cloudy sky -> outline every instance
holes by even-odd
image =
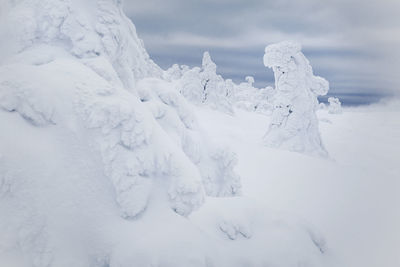
[[[155,62],[165,69],[174,63],[200,66],[203,51],[209,51],[218,68],[218,72],[225,78],[231,78],[237,82],[243,81],[245,76],[254,75],[258,88],[273,84],[273,72],[264,67],[262,61],[264,47],[268,44],[285,40],[294,40],[303,44],[303,52],[309,59],[316,74],[324,77],[330,81],[331,87],[330,94],[340,97],[347,104],[367,103],[378,99],[383,96],[397,94],[399,86],[400,48],[400,0],[394,0],[263,0],[124,0],[125,10],[136,26],[139,36],[143,39],[148,52]]]

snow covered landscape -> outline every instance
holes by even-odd
[[[121,0],[0,0],[0,267],[241,267],[400,267],[400,101],[395,95],[370,105],[342,106],[340,98],[329,95],[330,85],[326,77],[319,77],[301,44],[295,41],[265,42],[265,51],[258,51],[266,72],[274,76],[274,84],[258,88],[252,75],[239,83],[221,75],[211,53],[205,51],[197,66],[175,64],[165,70],[152,60],[132,21],[125,14]],[[328,95],[327,104],[317,98]]]

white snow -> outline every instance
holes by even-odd
[[[341,103],[339,99],[334,97],[329,97],[328,99],[329,105],[328,109],[330,114],[341,114],[342,112]]]
[[[1,20],[0,105],[0,267],[88,267],[160,266],[164,267],[213,266],[219,267],[266,266],[288,267],[293,266],[377,266],[394,267],[400,264],[398,250],[400,243],[399,182],[398,178],[400,150],[396,144],[400,131],[398,103],[359,109],[347,109],[340,115],[332,114],[327,110],[319,110],[317,115],[309,113],[307,119],[320,121],[320,134],[331,157],[320,158],[264,146],[262,138],[271,121],[272,104],[280,93],[281,85],[259,89],[253,87],[254,78],[246,76],[246,82],[238,85],[217,75],[217,67],[207,52],[204,56],[201,69],[175,65],[164,72],[150,59],[130,20],[123,14],[120,0],[32,0],[10,1],[6,0]],[[317,108],[316,95],[326,92],[327,82],[313,75],[308,62],[294,45],[303,65],[295,73],[305,75],[307,79],[300,79],[304,89],[312,92],[303,105],[311,103],[313,113]],[[284,53],[270,59],[281,61],[287,57]]]
[[[270,118],[256,113],[237,110],[234,118],[205,109],[199,111],[200,122],[207,124],[207,128],[218,142],[229,144],[238,155],[238,172],[242,179],[243,195],[250,198],[259,205],[264,205],[276,211],[284,211],[284,215],[296,216],[313,225],[312,229],[324,237],[326,251],[333,254],[333,266],[387,266],[394,267],[400,264],[399,248],[400,244],[400,192],[399,167],[400,149],[398,138],[400,134],[400,105],[398,101],[369,107],[345,108],[342,115],[331,114],[326,110],[318,111],[321,135],[331,159],[317,158],[263,146],[261,138],[268,127]],[[236,233],[237,238],[241,238],[241,233]]]
[[[321,77],[313,75],[312,67],[309,62],[301,51],[301,46],[293,42],[286,41],[279,43],[270,45],[265,48],[264,61],[265,66],[273,69],[274,73],[276,94],[274,96],[274,107],[271,124],[264,138],[265,144],[272,147],[278,147],[309,154],[326,156],[327,152],[325,149],[320,136],[316,114],[318,107],[317,96],[327,94],[329,87],[329,83]]]

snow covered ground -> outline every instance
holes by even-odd
[[[348,109],[340,114],[332,114],[327,110],[320,110],[318,115],[321,138],[330,157],[312,157],[298,153],[269,148],[262,141],[271,119],[271,112],[259,113],[258,102],[270,101],[271,87],[264,97],[252,85],[252,79],[238,87],[251,89],[258,103],[249,101],[251,112],[241,109],[228,100],[233,84],[216,74],[216,66],[206,52],[203,67],[185,70],[189,84],[201,93],[200,101],[190,102],[180,87],[181,83],[165,77],[165,72],[151,60],[129,19],[123,13],[121,1],[107,0],[78,1],[50,0],[7,1],[11,12],[1,20],[0,35],[0,225],[0,267],[248,267],[252,266],[269,267],[359,267],[396,267],[400,265],[399,157],[400,111],[398,103]],[[317,105],[316,94],[305,102],[319,141],[318,123],[314,113]],[[292,134],[310,127],[307,121],[299,119],[290,130]],[[293,78],[283,72],[289,78],[284,83],[301,81],[305,93],[311,88],[303,76]],[[297,112],[288,105],[286,117]],[[288,86],[290,95],[297,86]],[[227,108],[217,109],[224,102]],[[296,98],[288,99],[296,104]]]
[[[394,267],[400,265],[400,147],[399,143],[400,131],[400,106],[398,102],[391,107],[377,106],[344,109],[344,113],[339,115],[331,114],[323,110],[319,111],[321,135],[331,159],[315,158],[296,153],[268,148],[262,145],[261,138],[267,129],[270,117],[238,110],[235,116],[230,116],[204,109],[199,112],[200,121],[208,127],[210,136],[218,142],[228,144],[238,155],[238,173],[241,175],[244,195],[252,198],[276,211],[293,214],[315,225],[325,238],[327,248],[334,254],[339,266],[357,266],[370,267],[381,266]]]

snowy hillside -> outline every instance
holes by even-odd
[[[212,266],[220,267],[251,266],[371,266],[384,261],[388,267],[395,266],[399,259],[395,252],[400,239],[395,231],[400,217],[392,203],[398,203],[398,167],[394,159],[400,152],[393,144],[397,134],[387,129],[400,129],[400,125],[393,119],[400,111],[379,108],[338,112],[340,102],[335,101],[335,112],[319,111],[316,96],[328,90],[327,81],[313,75],[311,67],[298,48],[289,59],[290,69],[303,88],[294,94],[285,94],[293,74],[283,75],[275,88],[255,89],[251,78],[238,86],[216,74],[216,66],[206,53],[201,67],[178,74],[160,69],[150,58],[132,23],[124,14],[119,0],[6,0],[1,2],[0,119],[0,267],[88,267],[161,266],[165,267]],[[275,125],[276,114],[282,114],[282,109],[290,108],[277,127],[282,141],[272,149],[263,138]],[[257,108],[242,108],[257,103],[266,105],[264,112],[254,112]],[[275,104],[283,99],[289,104],[285,108]],[[299,66],[290,63],[295,58],[304,60]],[[383,146],[371,139],[387,141]],[[353,203],[352,192],[359,194]],[[377,227],[385,230],[371,233]],[[347,225],[343,217],[354,223]],[[373,217],[377,213],[382,221]]]

